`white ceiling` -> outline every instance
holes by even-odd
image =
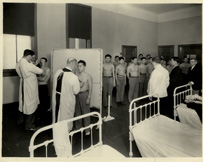
[[[186,8],[192,7],[198,5],[202,5],[200,4],[131,4],[133,7],[143,9],[147,11],[152,12],[158,14],[160,14],[173,11]]]

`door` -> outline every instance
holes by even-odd
[[[124,60],[128,63],[131,62],[131,57],[134,57],[132,56],[136,57],[137,55],[137,46],[131,46],[123,45],[122,48],[122,56],[126,59]]]
[[[183,57],[188,57],[189,59],[192,58],[197,58],[198,62],[200,62],[201,64],[202,60],[202,44],[193,44],[189,45],[178,45],[178,55],[181,60],[181,61],[185,58]]]
[[[158,55],[159,57],[163,56],[165,61],[167,62],[167,61],[171,59],[172,56],[173,58],[174,54],[174,45],[166,45],[164,46],[158,46]]]

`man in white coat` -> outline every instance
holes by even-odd
[[[34,114],[37,108],[39,103],[38,90],[38,83],[36,74],[42,74],[43,72],[43,70],[37,67],[31,63],[32,58],[35,56],[35,53],[31,50],[26,49],[24,52],[23,58],[16,64],[16,71],[20,78],[19,97],[19,111],[21,112],[18,120],[18,124],[20,124],[24,122],[24,116],[25,118],[25,130],[34,130],[35,128],[35,116]]]
[[[70,119],[74,117],[75,109],[75,103],[76,103],[75,99],[75,95],[77,95],[79,93],[80,89],[80,84],[78,78],[74,73],[76,71],[77,67],[77,60],[74,58],[68,58],[67,60],[67,64],[66,68],[57,70],[54,76],[53,82],[52,101],[52,111],[53,123],[65,120]],[[71,130],[73,125],[71,122],[69,125],[69,130]]]

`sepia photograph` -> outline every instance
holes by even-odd
[[[9,158],[22,158],[28,160],[44,159],[56,160],[60,159],[88,161],[99,160],[106,160],[121,161],[130,160],[155,162],[160,161],[190,161],[202,161],[202,73],[202,2],[161,2],[111,1],[37,1],[4,1],[0,4],[2,8],[1,58],[1,105],[1,154],[2,160]]]

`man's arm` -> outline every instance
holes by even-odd
[[[92,90],[92,78],[89,74],[88,79],[89,91],[87,101],[86,99],[86,104],[89,105],[91,100]]]
[[[76,96],[80,91],[80,83],[78,77],[75,75],[74,79],[75,78],[73,81],[73,91]]]
[[[29,62],[29,67],[28,65],[29,71],[30,71],[36,74],[43,74],[45,72],[43,70],[30,63]]]
[[[50,73],[50,69],[47,69],[44,77],[38,77],[38,80],[44,82],[48,82],[49,79],[51,74]]]
[[[129,80],[130,68],[130,64],[127,68],[127,76]]]
[[[113,85],[115,88],[116,83],[115,85],[115,78],[114,67],[112,63],[112,69],[113,81]]]
[[[118,71],[118,67],[117,65],[115,75],[115,79],[117,86],[119,84],[118,81],[117,75]]]

